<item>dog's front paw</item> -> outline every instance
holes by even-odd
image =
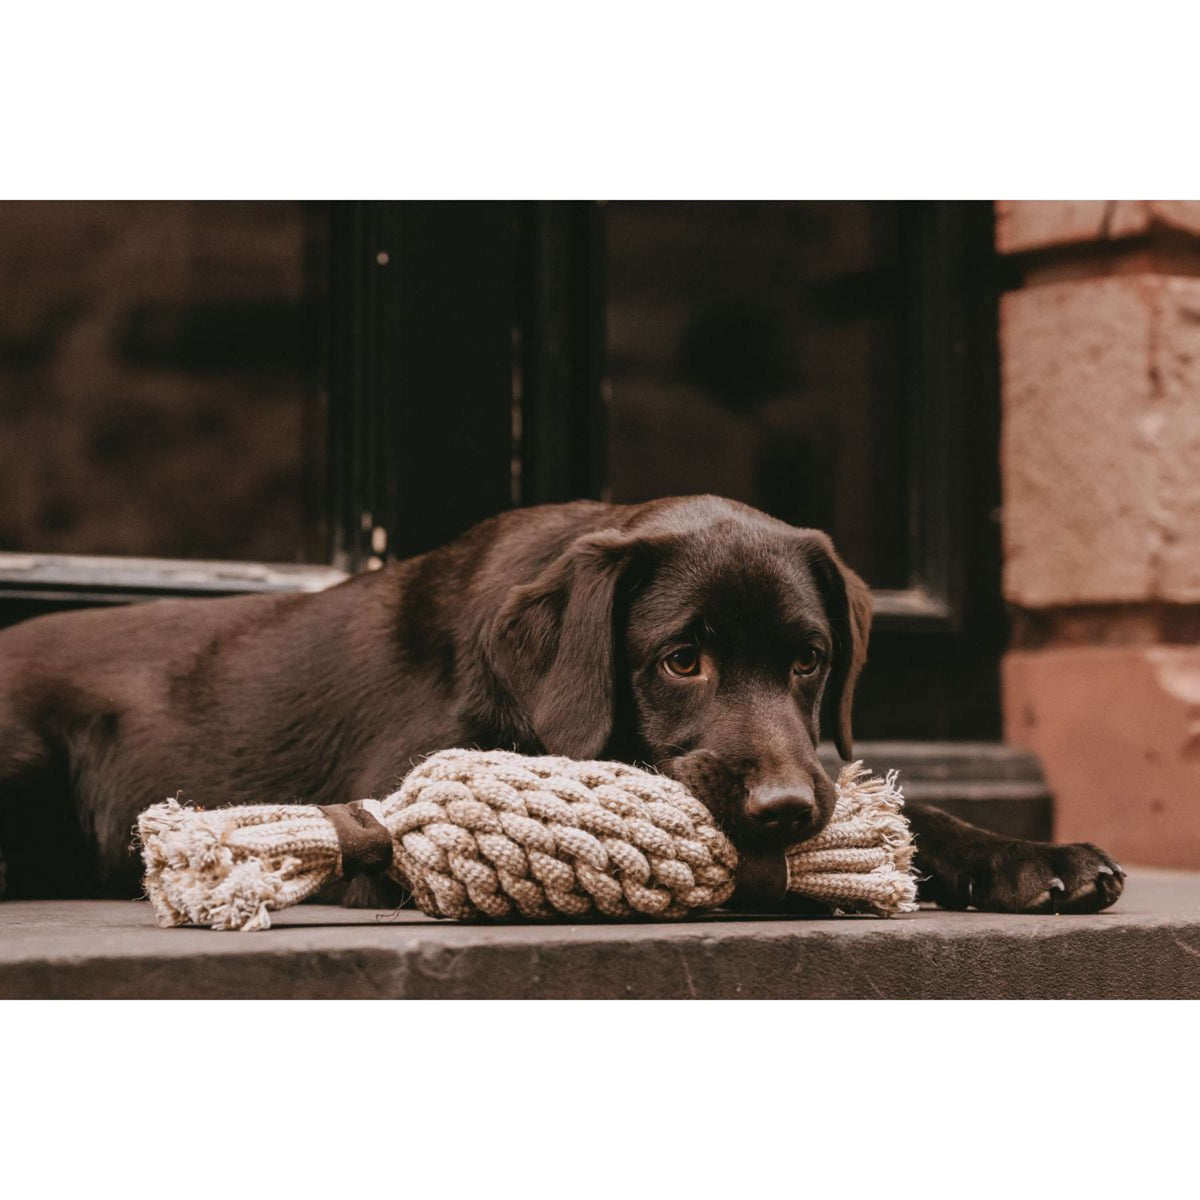
[[[1092,844],[1082,843],[1061,845],[1014,840],[1002,842],[965,869],[943,883],[943,894],[934,896],[943,907],[1012,913],[1094,913],[1113,905],[1123,891],[1125,874],[1119,863]]]

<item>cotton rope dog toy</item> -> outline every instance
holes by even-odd
[[[215,929],[266,930],[271,911],[298,904],[336,877],[385,872],[410,891],[419,909],[430,916],[456,918],[681,916],[729,901],[737,882],[738,854],[703,804],[672,779],[624,764],[450,749],[422,761],[387,798],[332,806],[270,805],[199,809],[168,800],[144,810],[138,822],[147,893],[160,925],[205,925]],[[833,819],[817,837],[781,852],[787,892],[848,911],[885,915],[915,909],[911,837],[894,771],[881,780],[856,763],[841,770]]]

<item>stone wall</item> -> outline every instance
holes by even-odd
[[[1095,841],[1132,862],[1200,867],[1200,421],[1200,202],[1122,201],[1048,202],[1007,201],[997,205],[997,241],[1011,284],[1001,302],[1005,595],[1014,612],[1013,644],[1004,666],[1006,736],[1039,753],[1056,796],[1056,837]]]

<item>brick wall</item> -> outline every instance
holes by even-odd
[[[1014,613],[1013,644],[1004,667],[1006,736],[1039,752],[1056,797],[1056,837],[1095,841],[1132,862],[1200,867],[1200,420],[1200,201],[1009,202],[997,205],[997,245],[1008,264],[1010,285],[1001,304],[1005,593]]]
[[[0,551],[297,560],[311,552],[312,498],[319,484],[324,418],[309,372],[312,292],[318,291],[323,214],[297,202],[117,202],[0,202]]]

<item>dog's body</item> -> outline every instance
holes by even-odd
[[[700,496],[623,507],[589,502],[513,511],[481,524],[447,547],[313,594],[177,601],[42,617],[0,633],[0,848],[8,862],[7,896],[136,895],[138,870],[129,843],[136,814],[145,806],[177,791],[198,804],[347,801],[392,790],[420,755],[459,744],[649,762],[687,783],[745,849],[783,844],[815,833],[832,813],[833,789],[815,757],[823,709],[844,757],[850,754],[850,704],[870,631],[870,591],[838,559],[825,535],[793,528],[737,503]],[[1094,847],[1012,842],[915,806],[911,810],[927,894],[945,904],[1015,910],[1095,910],[1121,893],[1121,870]]]

